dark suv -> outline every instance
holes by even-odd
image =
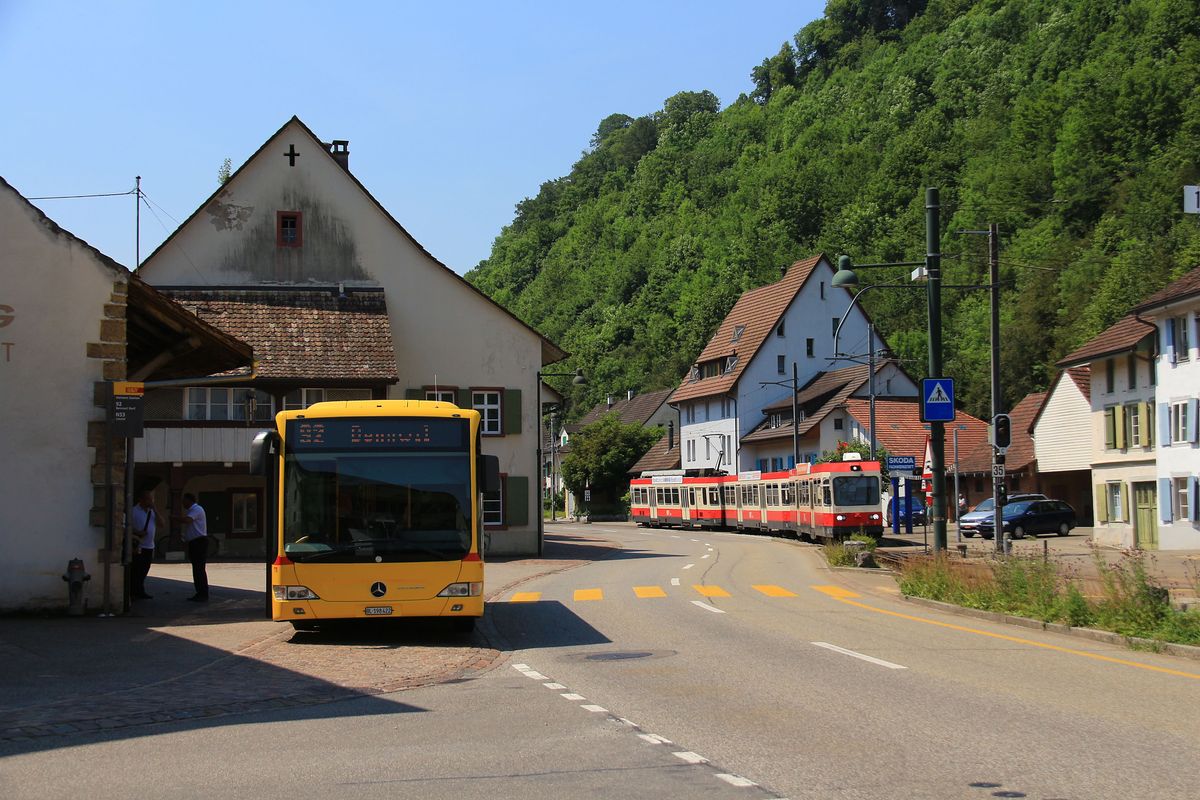
[[[994,507],[993,498],[987,498],[982,501],[971,511],[963,515],[958,522],[959,530],[963,536],[972,537],[980,533],[981,523],[986,519],[989,530],[993,527],[994,517]],[[1045,495],[1037,493],[1015,493],[1010,495],[1007,502],[1011,504],[1019,501],[1037,499],[1047,499]]]
[[[1004,531],[1014,539],[1021,539],[1027,534],[1055,533],[1060,536],[1067,536],[1071,530],[1077,526],[1076,512],[1069,504],[1058,500],[1041,499],[1011,502],[1002,509]],[[990,517],[980,523],[979,532],[984,539],[992,539],[994,535],[994,520]]]
[[[927,525],[927,510],[923,500],[920,496],[911,494],[904,497],[894,497],[888,504],[886,515],[886,526],[891,527],[894,514],[899,507],[900,521],[903,524],[906,511],[911,518],[913,525]]]

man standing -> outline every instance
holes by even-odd
[[[209,590],[206,569],[206,563],[208,547],[206,516],[203,508],[199,506],[194,495],[186,492],[182,497],[184,514],[172,518],[177,522],[182,523],[182,537],[186,547],[188,559],[192,565],[195,594],[187,600],[195,602],[206,602],[209,598]]]
[[[139,496],[137,504],[132,508],[131,515],[132,534],[137,547],[133,555],[131,598],[136,599],[153,599],[145,590],[145,581],[152,564],[155,550],[156,529],[163,519],[154,506],[153,493],[149,490],[143,490]]]

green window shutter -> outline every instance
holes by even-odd
[[[1112,450],[1116,445],[1116,419],[1115,408],[1111,407],[1106,409],[1104,413],[1105,435],[1105,447]]]
[[[1146,402],[1139,402],[1137,405],[1137,411],[1142,440],[1142,446],[1149,446],[1153,444],[1152,425],[1150,418],[1150,404]]]
[[[423,399],[423,389],[419,388],[409,388],[405,390],[405,400],[419,400]]]
[[[1107,489],[1105,484],[1101,483],[1095,485],[1094,494],[1096,501],[1096,518],[1098,522],[1108,522]]]
[[[1126,449],[1126,419],[1123,407],[1116,407],[1114,410],[1115,432],[1115,445],[1117,449]]]
[[[469,409],[473,408],[472,400],[473,400],[471,388],[460,388],[457,393],[457,404],[460,409]]]
[[[505,524],[510,527],[516,527],[528,525],[529,521],[529,477],[509,476],[505,482],[505,500],[504,504]]]
[[[1120,488],[1121,496],[1121,504],[1122,520],[1127,522],[1131,519],[1129,511],[1130,500],[1129,495],[1130,484],[1121,484]]]
[[[521,418],[521,389],[506,389],[504,392],[502,408],[502,429],[504,434],[520,434],[522,429]]]

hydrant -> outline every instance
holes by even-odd
[[[72,616],[82,616],[84,612],[83,583],[90,580],[91,576],[87,574],[82,559],[75,558],[69,561],[66,573],[61,578],[68,583],[69,593],[68,614]]]

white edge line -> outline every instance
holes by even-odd
[[[727,613],[720,609],[698,600],[692,600],[691,603],[712,612],[722,614]]]
[[[896,670],[903,669],[907,669],[907,667],[843,648],[826,642],[812,642],[813,645],[846,655],[887,668]]]
[[[729,773],[719,773],[714,776],[736,787],[740,787],[745,788],[757,786],[755,782],[738,775]]]

